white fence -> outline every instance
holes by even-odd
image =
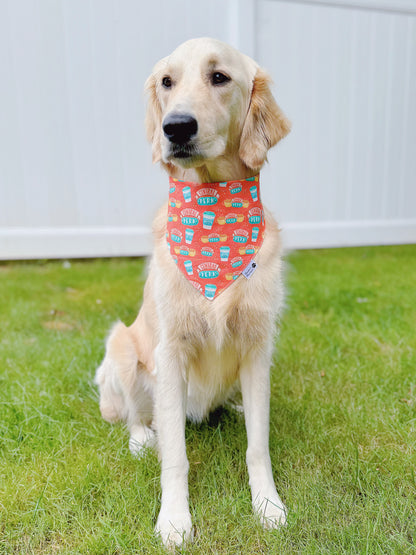
[[[151,247],[149,227],[155,210],[167,195],[167,177],[151,164],[150,147],[145,143],[143,82],[155,62],[184,40],[197,36],[213,36],[231,43],[259,61],[274,76],[276,98],[293,123],[293,132],[271,153],[269,166],[263,171],[263,198],[279,219],[287,248],[416,242],[416,0],[187,0],[142,2],[134,0],[0,0],[0,258],[74,257],[147,254]]]

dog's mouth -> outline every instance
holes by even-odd
[[[180,144],[171,145],[169,151],[167,158],[169,161],[174,163],[176,161],[179,163],[186,164],[187,167],[189,167],[195,163],[200,161],[204,158],[199,148],[194,144],[190,142],[184,144],[178,145]]]
[[[190,169],[205,164],[208,159],[213,159],[223,154],[225,147],[225,142],[222,138],[215,135],[204,140],[196,139],[189,140],[180,144],[174,144],[170,142],[163,146],[163,160],[167,163],[172,163],[184,169]]]
[[[171,157],[180,159],[184,159],[193,157],[196,153],[196,149],[192,146],[184,145],[178,145],[173,148],[171,153]]]

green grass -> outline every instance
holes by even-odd
[[[264,554],[414,553],[416,549],[415,427],[416,421],[416,246],[303,251],[288,256],[287,273],[288,297],[272,373],[270,448],[277,489],[289,509],[288,527],[272,532],[263,531],[252,514],[245,459],[246,440],[242,416],[226,410],[204,425],[187,425],[187,446],[190,463],[190,504],[196,531],[195,543],[182,551],[187,553]],[[125,259],[72,262],[69,268],[61,262],[2,264],[0,275],[0,553],[40,553],[91,554],[164,553],[153,533],[160,501],[159,464],[155,452],[150,452],[137,461],[128,452],[128,434],[123,426],[110,426],[101,419],[92,376],[104,353],[104,336],[116,318],[132,323],[141,299],[144,274],[144,261]]]

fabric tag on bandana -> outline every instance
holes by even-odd
[[[177,180],[170,177],[167,229],[167,241],[170,252],[178,268],[190,283],[209,300],[213,300],[242,274],[248,279],[254,272],[257,265],[254,259],[264,240],[265,226],[264,212],[259,189],[259,175],[243,180],[199,184]]]
[[[257,263],[252,260],[246,267],[242,272],[242,274],[246,279],[250,279],[250,278],[253,274],[255,271],[257,267]]]

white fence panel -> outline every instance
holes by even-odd
[[[309,247],[408,242],[416,242],[416,0],[369,0],[212,0],[208,2],[189,0],[142,2],[127,0],[0,0],[0,239],[0,258],[21,258],[132,255],[147,254],[151,249],[150,228],[153,213],[166,196],[167,178],[151,162],[150,147],[145,143],[143,83],[155,62],[184,40],[197,36],[213,36],[229,42],[255,58],[270,71],[275,81],[275,96],[293,122],[293,132],[270,155],[270,165],[263,171],[264,199],[279,217],[287,247]]]
[[[270,71],[277,82],[276,95],[293,120],[293,130],[287,144],[282,144],[278,162],[275,153],[270,153],[271,164],[267,171],[273,173],[275,165],[279,165],[279,181],[274,182],[277,193],[275,209],[287,232],[287,243],[296,246],[335,246],[342,245],[416,242],[416,2],[337,1],[295,2],[263,0],[258,3],[258,27],[261,31],[257,45],[257,57]]]

